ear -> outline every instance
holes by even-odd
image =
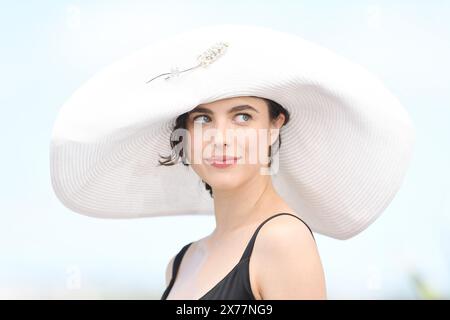
[[[270,145],[273,145],[277,139],[279,135],[279,131],[283,125],[285,121],[285,115],[281,113],[280,113],[277,118],[272,120],[271,122],[270,131],[269,136],[270,134]]]

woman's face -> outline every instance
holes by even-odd
[[[215,190],[227,190],[235,188],[260,174],[262,168],[268,168],[268,147],[275,142],[278,135],[278,131],[285,119],[283,114],[272,121],[270,119],[268,106],[265,100],[257,97],[250,97],[244,96],[224,99],[200,105],[190,111],[187,120],[188,142],[186,148],[187,161],[198,175]]]

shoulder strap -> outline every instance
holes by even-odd
[[[177,254],[174,260],[172,270],[172,280],[174,280],[177,273],[183,257],[185,253],[189,247],[192,243],[193,242],[186,244]]]
[[[298,219],[305,224],[311,233],[312,236],[315,242],[315,238],[313,233],[311,229],[302,219],[295,215],[290,213],[279,213],[272,216],[271,216],[265,220],[258,226],[248,244],[241,258],[241,260],[242,260],[250,256],[253,249],[256,238],[259,231],[265,223],[274,218],[281,215],[290,215]]]

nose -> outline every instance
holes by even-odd
[[[232,136],[229,131],[230,130],[231,130],[226,121],[227,120],[217,120],[214,129],[213,140],[214,145],[214,149],[217,154],[226,154],[227,150],[226,150],[230,145],[230,141],[228,140],[232,138]]]

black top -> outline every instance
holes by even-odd
[[[249,273],[249,260],[257,234],[261,227],[269,220],[277,216],[285,214],[296,217],[306,225],[314,238],[312,231],[306,223],[296,215],[288,213],[278,213],[264,220],[258,227],[251,238],[240,260],[228,274],[212,288],[198,300],[256,300],[251,289]],[[181,261],[186,251],[192,243],[192,242],[183,247],[176,255],[173,263],[171,280],[160,299],[165,301],[174,283]]]

